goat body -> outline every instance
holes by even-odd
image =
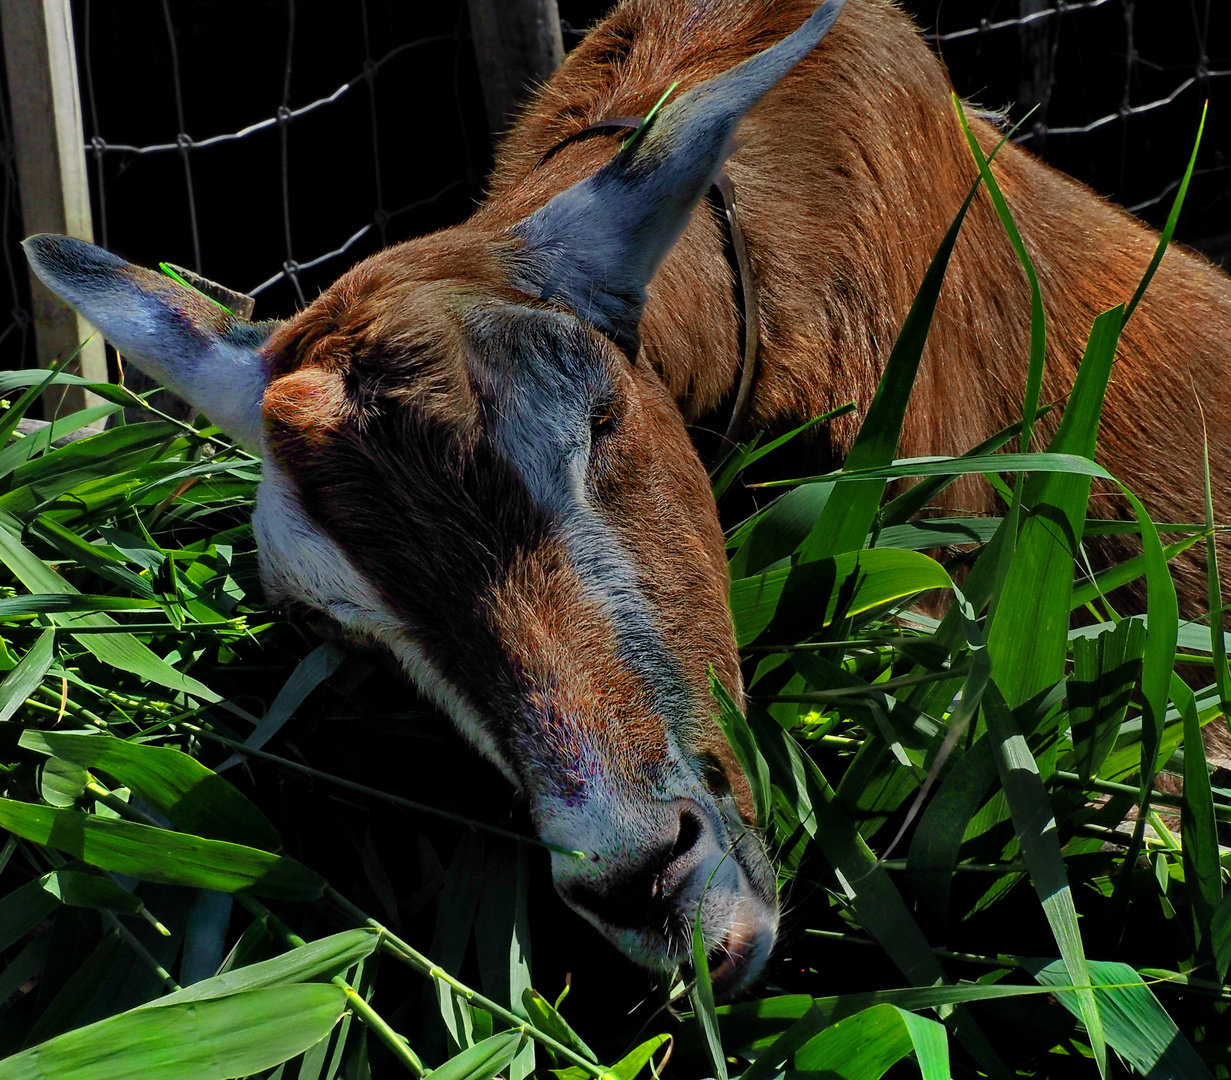
[[[714,215],[693,211],[739,135],[729,163],[760,294],[761,357],[748,428],[784,429],[851,399],[862,413],[929,261],[975,177],[941,65],[889,0],[854,0],[815,52],[842,5],[780,0],[629,0],[585,39],[503,142],[488,198],[467,223],[371,256],[282,325],[246,325],[168,280],[77,241],[42,236],[26,243],[35,271],[105,331],[125,355],[189,399],[266,460],[255,523],[268,593],[310,604],[353,633],[385,645],[416,684],[525,792],[541,836],[589,857],[552,856],[558,891],[633,959],[658,968],[680,962],[696,917],[728,992],[756,977],[778,925],[773,873],[754,829],[749,785],[712,720],[709,671],[741,702],[739,658],[726,605],[727,569],[715,505],[685,426],[712,415],[739,375],[739,328],[730,272]],[[1189,370],[1211,389],[1210,442],[1223,445],[1228,419],[1221,367],[1231,312],[1231,281],[1197,257],[1173,250],[1125,333],[1103,424],[1101,459],[1163,519],[1194,518],[1200,508],[1200,429]],[[1015,420],[1028,360],[1029,300],[1022,272],[988,201],[976,201],[952,261],[902,440],[904,455],[960,453]],[[1095,315],[1132,295],[1155,246],[1154,234],[1121,211],[1009,144],[994,165],[1038,269],[1050,326],[1045,398],[1064,398]],[[569,139],[596,121],[643,114],[677,81],[682,88],[620,149],[608,137]],[[835,420],[821,437],[815,469],[841,461],[858,420]],[[995,509],[979,486],[954,484],[947,505],[985,513]],[[1201,591],[1190,568],[1180,586],[1190,605]],[[976,120],[979,138],[989,147],[999,134]]]

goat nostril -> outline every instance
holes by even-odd
[[[700,836],[701,830],[700,822],[695,815],[686,811],[681,814],[679,831],[670,853],[670,861],[673,862],[689,852],[696,843]]]

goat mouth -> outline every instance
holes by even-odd
[[[768,951],[765,936],[755,918],[736,919],[723,939],[709,951],[708,958],[711,983],[716,996],[730,997],[746,987],[760,972]],[[772,934],[769,940],[772,944]]]

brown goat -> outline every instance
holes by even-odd
[[[741,701],[741,674],[726,602],[727,572],[717,513],[685,423],[705,423],[738,378],[740,323],[722,237],[713,214],[692,212],[724,160],[738,120],[739,151],[728,163],[760,293],[761,361],[747,430],[785,428],[851,399],[863,412],[926,266],[976,174],[952,109],[948,78],[907,17],[887,0],[855,0],[813,54],[842,3],[832,0],[813,14],[806,0],[629,0],[579,45],[503,144],[488,199],[467,223],[368,258],[283,325],[248,326],[170,281],[80,242],[42,236],[26,243],[35,271],[107,333],[125,355],[181,393],[266,460],[255,520],[268,592],[300,600],[389,649],[410,676],[526,794],[541,836],[589,857],[553,856],[553,876],[563,897],[639,963],[668,968],[685,956],[693,918],[719,957],[715,981],[731,992],[756,977],[778,925],[772,873],[755,832],[749,787],[712,720],[708,669]],[[1198,516],[1201,435],[1187,371],[1216,372],[1231,317],[1231,282],[1200,259],[1175,250],[1127,330],[1104,420],[1101,458],[1162,519]],[[990,205],[979,200],[967,218],[949,273],[900,449],[904,455],[957,454],[1015,420],[1025,378],[1030,305],[1022,273]],[[1038,267],[1051,328],[1044,399],[1063,399],[1095,315],[1132,294],[1156,242],[1147,228],[1010,144],[995,167]],[[645,114],[674,82],[682,88],[635,138],[568,140],[593,122]],[[808,471],[840,462],[857,428],[853,418],[829,426]],[[950,488],[946,504],[992,513],[990,497],[973,484]],[[1217,401],[1209,410],[1213,445],[1225,442],[1228,413]],[[1180,589],[1191,606],[1201,591],[1186,569]],[[1000,134],[978,121],[985,146]]]

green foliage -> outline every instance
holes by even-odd
[[[533,979],[547,942],[534,919],[547,859],[475,761],[455,768],[426,708],[377,668],[262,608],[250,518],[260,465],[214,432],[156,415],[57,447],[52,441],[132,404],[121,388],[95,387],[105,402],[22,438],[16,422],[46,383],[79,381],[60,372],[0,372],[0,394],[25,390],[0,423],[0,837],[0,1077],[366,1077],[635,1079],[650,1069],[716,1077],[1051,1076],[1114,1074],[1120,1065],[1151,1078],[1230,1074],[1231,901],[1223,890],[1231,793],[1201,751],[1201,728],[1223,722],[1231,686],[1221,622],[1181,623],[1167,563],[1205,539],[1213,603],[1219,603],[1213,501],[1191,528],[1151,521],[1132,493],[1122,492],[1135,521],[1089,519],[1090,485],[1116,483],[1095,460],[1098,421],[1119,335],[1138,298],[1101,316],[1046,450],[1033,449],[1046,329],[1030,257],[979,148],[973,156],[1033,288],[1032,353],[1019,421],[958,459],[894,460],[902,419],[960,217],[931,267],[852,454],[842,472],[756,489],[762,506],[728,534],[732,611],[745,661],[746,711],[715,681],[715,714],[749,777],[789,911],[780,955],[753,1000],[714,1006],[701,947],[687,987],[666,979],[637,1011],[624,962],[598,944],[565,958],[565,992]],[[1000,519],[928,518],[928,504],[956,476],[987,476],[1007,500]],[[1090,575],[1084,546],[1107,533],[1137,534],[1142,554]],[[719,496],[790,437],[734,449],[713,470]],[[1146,611],[1121,619],[1107,591],[1144,584]],[[1155,790],[1159,771],[1184,778],[1182,796]],[[696,1017],[661,1011],[691,995]],[[572,920],[557,936],[583,942],[586,928]]]

